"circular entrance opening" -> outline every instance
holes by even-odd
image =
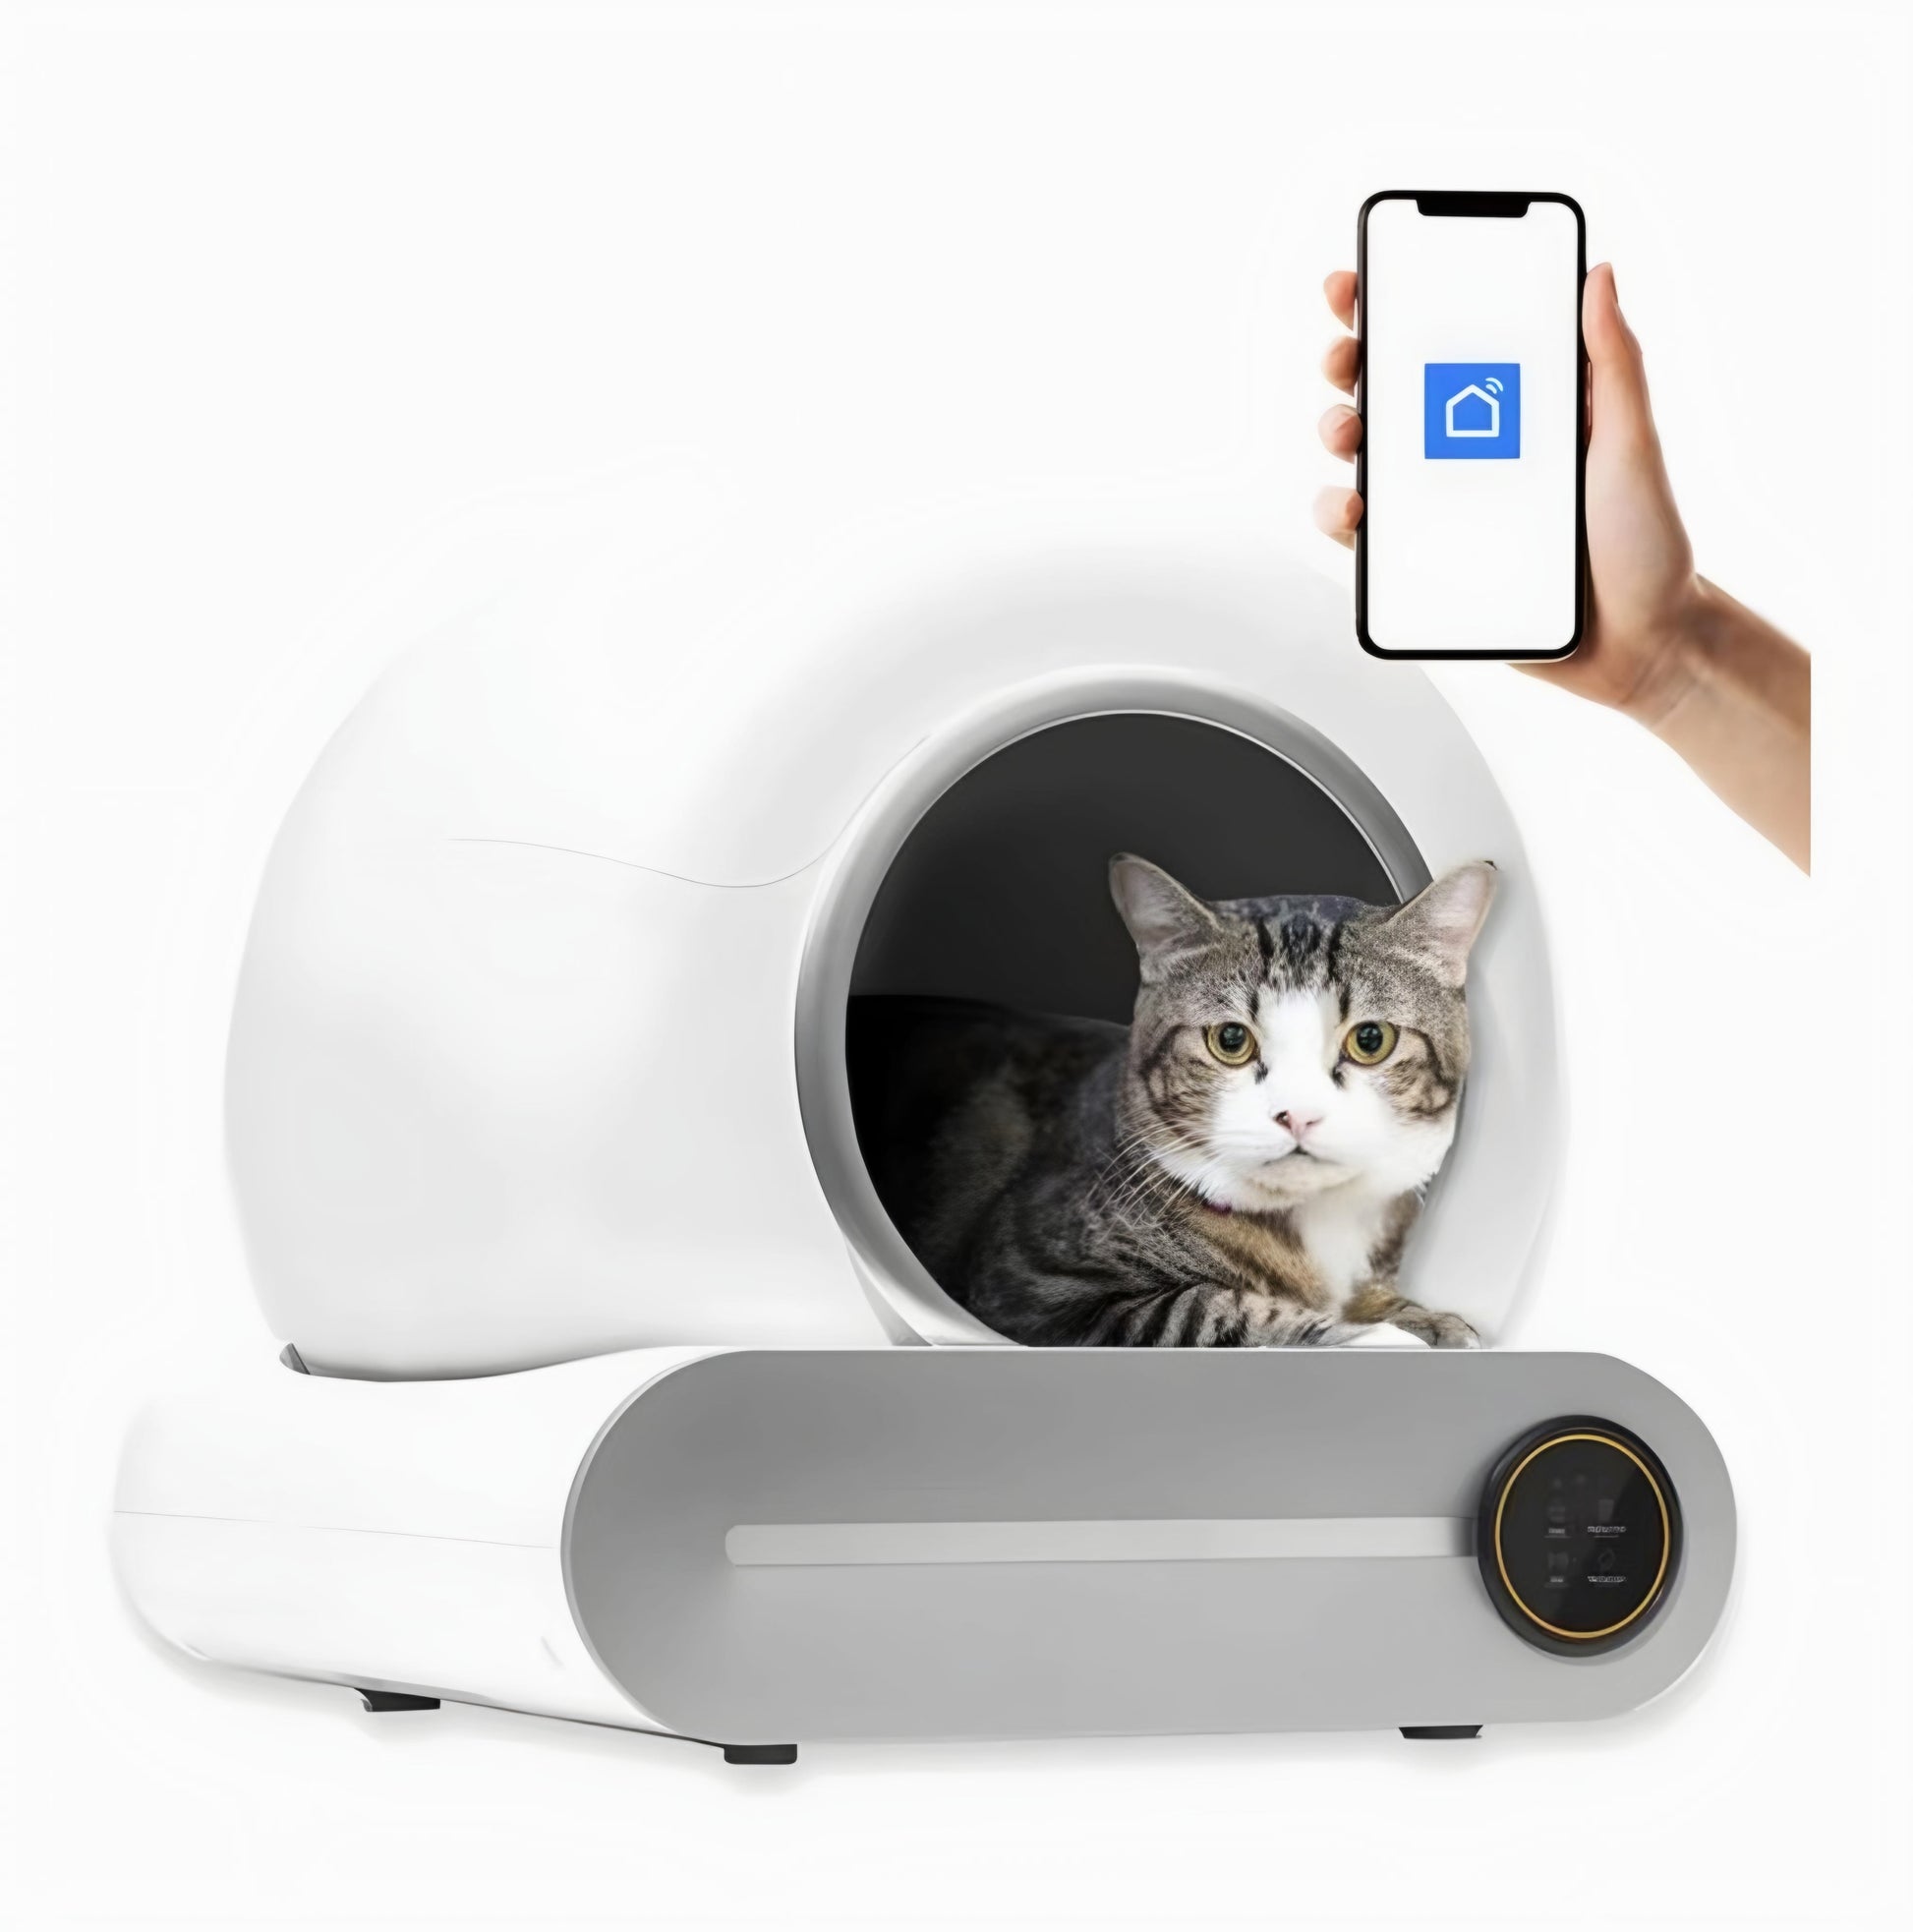
[[[1150,859],[1206,899],[1319,893],[1391,904],[1420,889],[1428,874],[1406,832],[1371,786],[1315,733],[1274,712],[1254,722],[1257,734],[1188,716],[1130,711],[1061,718],[999,744],[949,778],[866,878],[867,902],[838,997],[839,1037],[863,1238],[851,1242],[890,1302],[901,1298],[916,1329],[926,1294],[948,1302],[903,1239],[887,1201],[885,1147],[911,1096],[897,1089],[898,1069],[857,1020],[881,996],[971,1002],[1023,1014],[1130,1024],[1137,985],[1135,949],[1109,897],[1108,860],[1123,850]]]

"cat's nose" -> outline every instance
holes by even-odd
[[[1320,1125],[1322,1116],[1292,1109],[1277,1112],[1274,1116],[1276,1123],[1281,1126],[1299,1142],[1304,1139],[1306,1133]]]

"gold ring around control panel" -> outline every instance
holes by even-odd
[[[1582,1642],[1609,1637],[1637,1619],[1655,1603],[1665,1577],[1672,1547],[1672,1531],[1666,1499],[1651,1468],[1627,1445],[1603,1434],[1584,1430],[1550,1437],[1531,1450],[1505,1481],[1496,1504],[1493,1528],[1494,1551],[1497,1568],[1511,1601],[1539,1628],[1563,1640]],[[1594,1442],[1621,1452],[1639,1469],[1651,1486],[1660,1514],[1662,1533],[1661,1557],[1653,1582],[1635,1609],[1617,1622],[1596,1631],[1571,1631],[1547,1622],[1521,1598],[1509,1577],[1504,1558],[1501,1531],[1506,1500],[1521,1473],[1542,1451],[1576,1440]]]

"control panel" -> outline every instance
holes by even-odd
[[[1665,1469],[1647,1443],[1623,1428],[1595,1418],[1563,1418],[1535,1430],[1511,1446],[1496,1464],[1483,1492],[1477,1545],[1483,1581],[1505,1622],[1528,1642],[1559,1655],[1591,1655],[1615,1648],[1641,1635],[1670,1592],[1681,1557],[1681,1521],[1677,1495]]]

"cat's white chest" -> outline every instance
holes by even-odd
[[[1312,1265],[1327,1291],[1340,1303],[1368,1278],[1370,1259],[1385,1230],[1388,1201],[1352,1188],[1336,1190],[1303,1203],[1293,1210],[1292,1221]]]

